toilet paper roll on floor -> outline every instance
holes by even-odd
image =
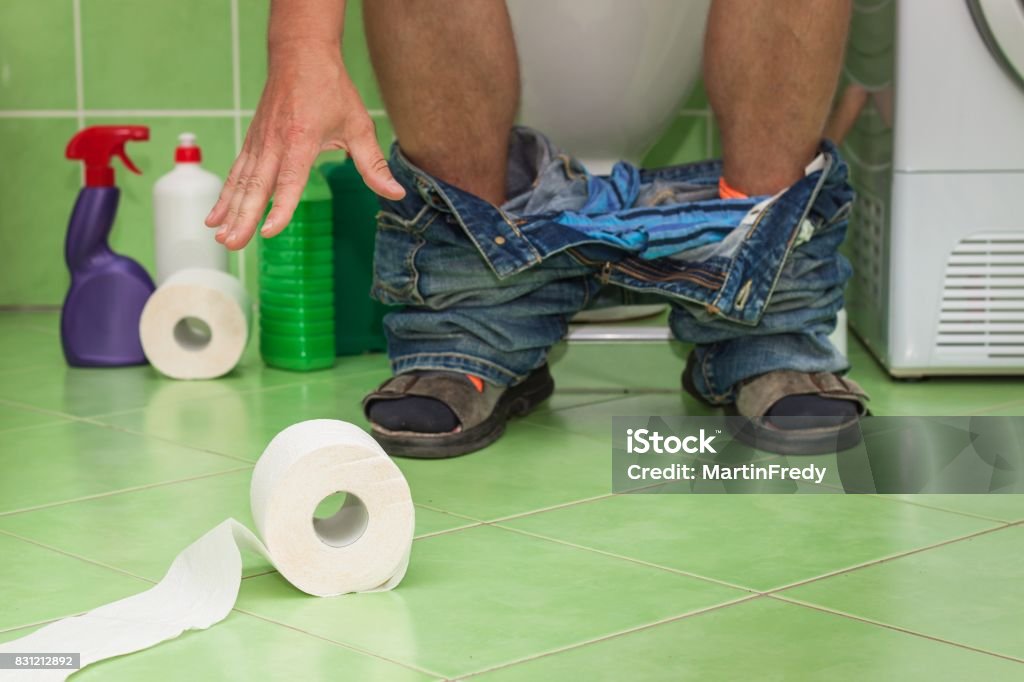
[[[296,588],[315,596],[391,590],[403,579],[408,565],[415,523],[414,510],[408,485],[397,466],[367,433],[348,423],[332,420],[311,420],[286,428],[270,442],[254,469],[251,484],[251,505],[258,536],[234,519],[226,519],[177,555],[163,580],[147,591],[48,625],[23,638],[0,644],[0,653],[79,653],[82,667],[104,659],[145,649],[192,629],[205,629],[224,619],[235,603],[241,582],[241,549],[253,550],[264,556]],[[339,491],[348,493],[345,503],[333,517],[314,520],[314,510],[323,499]],[[15,680],[63,680],[75,670],[19,671]]]
[[[146,358],[161,373],[174,379],[212,379],[228,373],[237,365],[248,343],[252,319],[251,300],[238,279],[226,273],[211,269],[192,268],[175,272],[148,299],[140,319],[140,339]]]

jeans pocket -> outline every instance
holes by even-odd
[[[375,241],[372,295],[381,302],[394,305],[423,304],[423,299],[419,289],[419,273],[416,267],[416,255],[426,242],[417,232],[401,227],[396,226],[385,220],[379,218]]]

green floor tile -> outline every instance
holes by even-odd
[[[475,678],[488,682],[579,679],[584,680],[750,680],[773,681],[827,680],[831,682],[860,682],[866,680],[911,680],[930,681],[975,680],[1008,681],[1021,679],[1024,669],[1021,664],[817,611],[761,598],[508,667]]]
[[[144,680],[151,682],[190,680],[215,680],[229,682],[292,680],[325,680],[336,679],[380,681],[426,680],[430,677],[404,667],[241,613],[233,612],[226,619],[207,630],[187,632],[177,638],[143,651],[97,663],[74,675],[73,680],[111,682]],[[0,633],[0,642],[7,636],[24,636],[30,629],[13,633]]]
[[[917,495],[910,494],[906,495],[894,495],[885,497],[906,502],[1009,522],[1024,521],[1024,495],[1018,494],[967,494],[957,495],[951,494],[935,495],[923,494]]]
[[[653,416],[718,414],[718,411],[681,392],[632,395],[563,409],[556,411],[531,414],[525,421],[551,428],[594,438],[606,444],[611,451],[612,418],[618,416]]]
[[[1024,610],[1018,607],[1024,602],[1024,583],[1021,579],[1024,562],[1024,528],[1016,526],[919,553],[785,591],[785,596],[933,636],[1024,660]]]
[[[743,596],[742,592],[490,527],[481,527],[415,541],[409,572],[401,586],[392,592],[351,595],[321,600],[302,595],[274,574],[245,581],[238,608],[393,659],[453,677],[726,601]]]
[[[553,348],[550,356],[551,369],[557,388],[620,391],[624,389],[653,389],[675,391],[680,390],[680,377],[685,361],[685,347],[680,344],[666,342],[656,343],[614,344],[593,343],[559,344]]]
[[[1021,397],[1024,393],[1024,377],[930,377],[919,380],[896,380],[889,376],[855,337],[851,337],[850,359],[853,367],[849,376],[859,382],[871,396],[869,406],[875,415],[921,415],[952,416],[979,413],[991,413],[999,408],[1009,415],[1024,415],[1024,404]],[[1008,403],[1017,403],[1012,409],[1007,409]]]
[[[128,488],[183,479],[237,468],[241,463],[235,460],[186,448],[158,440],[79,422],[62,422],[57,424],[27,428],[0,434],[0,513],[98,495]]]
[[[0,438],[3,438],[3,431],[54,423],[66,420],[58,416],[38,411],[14,407],[0,403]]]
[[[14,380],[13,374],[23,374],[28,368],[40,368],[52,374],[54,368],[63,366],[64,361],[59,338],[55,333],[28,326],[19,321],[13,324],[8,324],[0,333],[0,391],[5,397],[9,392],[4,390],[5,385]]]
[[[910,505],[898,505],[867,497],[831,495],[784,496],[723,495],[620,495],[511,520],[502,525],[759,590],[767,590],[898,553],[950,539],[998,525],[992,522]]]
[[[610,449],[589,438],[525,423],[512,423],[502,438],[484,450],[464,457],[440,460],[395,459],[408,481],[416,501],[433,507],[483,520],[490,520],[610,493]]]
[[[145,581],[0,533],[0,631],[76,614],[141,591],[150,586]]]

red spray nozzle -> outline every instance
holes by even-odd
[[[86,186],[107,187],[114,185],[114,171],[110,164],[111,156],[117,156],[129,170],[138,174],[142,173],[125,153],[124,144],[128,141],[144,141],[149,139],[149,128],[145,126],[129,125],[120,126],[92,126],[79,131],[70,141],[66,149],[66,158],[84,161],[86,168]]]

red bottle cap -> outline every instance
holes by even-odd
[[[183,133],[179,135],[179,144],[175,152],[175,161],[178,163],[199,163],[201,160],[201,149],[195,144],[196,136],[191,133]]]

